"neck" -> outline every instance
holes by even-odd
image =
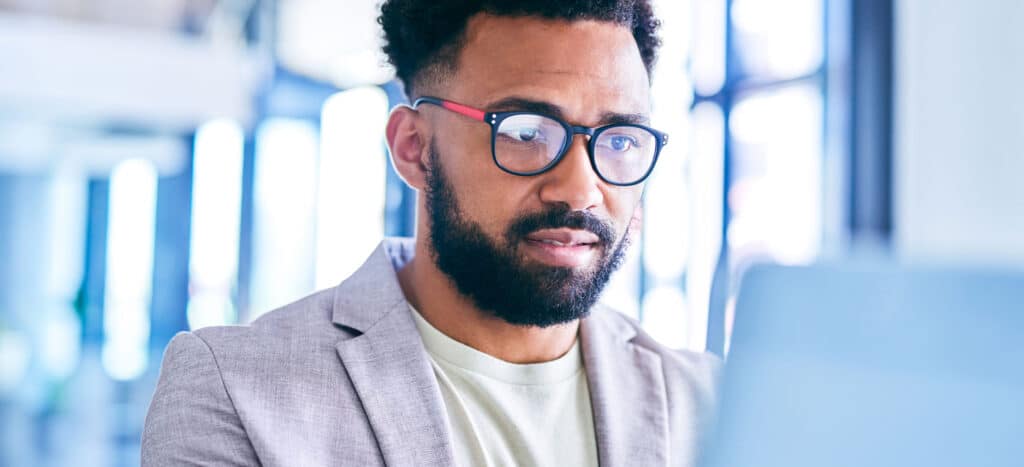
[[[545,327],[513,325],[477,308],[468,298],[459,293],[449,278],[436,268],[424,239],[417,237],[416,254],[398,273],[399,282],[407,299],[430,324],[443,333],[459,342],[499,359],[512,363],[536,363],[554,360],[568,352],[575,341],[579,324],[578,320],[570,323]]]

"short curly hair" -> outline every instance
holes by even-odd
[[[383,0],[378,22],[383,28],[385,44],[383,49],[410,97],[414,94],[413,88],[454,70],[459,52],[464,45],[466,26],[470,18],[479,13],[485,13],[497,16],[534,17],[574,21],[591,20],[610,22],[629,27],[636,42],[642,59],[649,75],[656,59],[657,50],[661,43],[657,35],[660,22],[654,15],[650,0],[387,0]]]

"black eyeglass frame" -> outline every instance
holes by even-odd
[[[645,181],[653,171],[661,151],[668,142],[668,134],[640,124],[618,123],[595,127],[589,127],[572,125],[556,117],[535,112],[523,111],[489,112],[436,97],[424,96],[414,100],[412,108],[417,109],[422,103],[431,104],[473,119],[487,123],[491,128],[491,146],[492,158],[496,166],[507,173],[519,176],[532,176],[541,174],[552,169],[564,158],[572,144],[575,135],[582,134],[590,137],[587,146],[589,159],[592,169],[603,182],[616,186],[633,186]],[[498,161],[496,147],[499,126],[506,119],[518,115],[530,115],[543,117],[559,123],[567,133],[557,156],[545,166],[535,171],[527,172],[514,171],[505,167]],[[632,182],[616,182],[605,177],[598,168],[595,155],[597,138],[606,130],[623,127],[632,127],[644,130],[655,136],[656,146],[650,165],[641,177]]]

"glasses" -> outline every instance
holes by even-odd
[[[532,112],[517,111],[507,112],[488,112],[439,98],[426,96],[418,99],[413,103],[413,108],[417,108],[422,104],[432,104],[467,117],[490,124],[492,131],[491,138],[492,156],[497,166],[504,171],[518,176],[529,176],[541,174],[555,167],[568,151],[576,134],[589,136],[588,152],[592,168],[602,180],[612,185],[623,186],[635,185],[645,180],[653,170],[659,154],[668,141],[668,135],[648,127],[636,124],[613,124],[594,128],[571,125],[560,119]]]

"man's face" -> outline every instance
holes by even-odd
[[[426,199],[434,257],[440,270],[449,276],[461,293],[473,300],[478,307],[514,324],[543,326],[575,320],[586,314],[623,255],[629,223],[641,198],[642,186],[620,187],[604,183],[592,169],[583,136],[578,136],[559,164],[544,174],[522,177],[499,170],[491,156],[489,125],[433,108],[427,115],[432,129]],[[649,90],[646,72],[630,29],[610,23],[586,21],[571,22],[477,15],[467,25],[466,42],[451,81],[424,92],[489,111],[527,110],[522,101],[531,102],[573,125],[595,127],[607,124],[617,115],[649,115]]]

